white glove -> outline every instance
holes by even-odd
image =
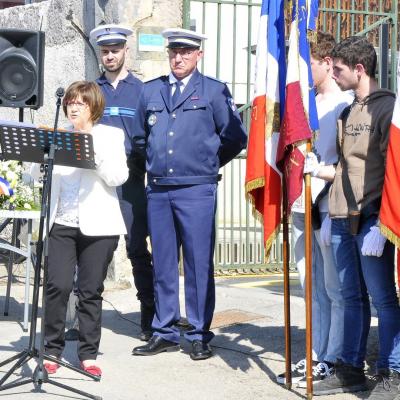
[[[330,246],[331,244],[331,220],[329,216],[330,215],[326,215],[321,225],[320,234],[321,241],[324,246]]]
[[[361,252],[363,256],[373,256],[380,257],[383,253],[385,243],[387,239],[381,234],[378,226],[372,226],[369,233],[366,234],[364,238],[362,247]]]
[[[316,177],[321,167],[317,157],[313,152],[310,152],[306,154],[303,172],[305,174],[309,173],[314,177]]]

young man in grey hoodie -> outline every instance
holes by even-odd
[[[340,290],[344,299],[344,339],[342,355],[335,367],[335,373],[314,386],[314,395],[320,395],[367,390],[364,365],[371,316],[369,295],[377,311],[379,323],[379,353],[374,380],[376,384],[369,397],[370,400],[392,400],[397,398],[400,381],[400,309],[395,287],[394,270],[394,247],[380,234],[378,217],[385,170],[386,153],[395,98],[393,93],[379,87],[374,77],[377,57],[374,48],[365,38],[352,36],[337,44],[333,51],[333,78],[342,90],[354,90],[355,101],[343,111],[338,123],[338,139],[339,160],[329,197],[329,213],[332,220],[331,244],[340,282]]]

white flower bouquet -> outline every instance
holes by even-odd
[[[7,210],[31,211],[40,209],[40,204],[33,187],[29,182],[25,182],[23,178],[24,171],[20,162],[16,161],[0,161],[0,210]]]

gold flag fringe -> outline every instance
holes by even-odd
[[[267,263],[269,258],[272,245],[276,238],[279,233],[280,229],[280,221],[278,225],[278,226],[275,230],[267,239],[265,243],[265,249],[264,262]]]
[[[263,178],[258,178],[246,183],[245,188],[246,196],[247,200],[251,203],[252,207],[252,214],[255,219],[263,225],[264,220],[263,216],[255,207],[255,201],[254,197],[251,193],[251,191],[259,188],[265,186],[265,178],[261,177]],[[270,255],[272,244],[275,240],[279,232],[280,228],[280,222],[278,226],[275,230],[266,240],[264,244],[265,246],[264,261],[266,264]]]
[[[250,192],[258,188],[265,186],[265,178],[263,177],[259,177],[261,178],[257,178],[251,181],[246,183],[245,187],[246,195],[249,196],[249,192]]]
[[[395,234],[390,228],[382,224],[380,224],[380,232],[392,243],[398,248],[400,248],[400,237]]]

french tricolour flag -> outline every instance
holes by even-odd
[[[262,4],[256,55],[256,69],[253,104],[247,154],[246,175],[246,193],[253,205],[254,214],[263,222],[264,232],[264,242],[267,256],[279,227],[281,219],[281,173],[275,164],[285,100],[286,63],[285,58],[285,37],[284,0],[263,0]]]
[[[318,130],[319,125],[311,72],[309,38],[316,29],[316,20],[318,12],[318,4],[316,0],[293,0],[292,19],[290,30],[286,85],[285,108],[277,154],[277,164],[284,175],[287,191],[286,200],[289,212],[294,201],[302,194],[305,142],[313,137],[313,132]]]

